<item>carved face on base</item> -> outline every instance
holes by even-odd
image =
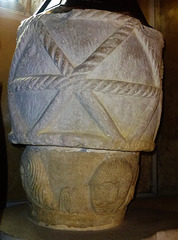
[[[132,183],[132,173],[131,168],[127,162],[118,160],[110,161],[110,160],[102,163],[96,170],[90,181],[90,189],[91,203],[95,213],[100,214],[112,214],[116,212],[121,206],[125,201],[130,187]]]

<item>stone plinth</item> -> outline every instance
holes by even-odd
[[[160,121],[162,94],[161,86],[162,68],[162,36],[158,31],[141,25],[139,21],[126,15],[97,10],[74,10],[63,13],[39,15],[23,22],[18,32],[17,46],[12,64],[9,81],[9,106],[12,123],[12,131],[9,136],[11,142],[29,145],[23,154],[21,166],[22,179],[31,207],[30,217],[37,223],[55,228],[98,229],[107,228],[120,224],[124,216],[127,205],[133,196],[138,172],[138,165],[139,151],[150,151],[154,149],[154,142]]]
[[[82,230],[97,229],[102,229],[115,226],[121,223],[124,217],[127,205],[133,197],[136,182],[138,173],[138,166],[139,154],[131,152],[107,151],[100,150],[75,149],[56,147],[27,147],[22,157],[21,171],[22,177],[22,182],[28,198],[32,204],[30,216],[33,220],[42,225],[54,228],[74,228]]]
[[[129,206],[125,219],[124,223],[117,227],[105,230],[97,231],[73,231],[57,230],[49,228],[44,227],[37,225],[29,219],[27,212],[27,205],[25,204],[8,208],[4,212],[1,220],[0,231],[0,240],[48,240],[50,239],[57,240],[61,239],[66,240],[75,240],[79,239],[92,240],[139,240],[165,240],[177,240],[178,236],[177,221],[178,223],[178,197],[165,197],[155,198],[148,197],[150,198],[137,198],[133,200]],[[1,231],[7,235],[2,234],[1,237]]]

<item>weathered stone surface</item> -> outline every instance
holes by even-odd
[[[142,26],[138,20],[122,14],[96,10],[75,10],[65,13],[40,15],[26,20],[19,29],[17,46],[13,61],[9,79],[9,106],[12,123],[11,142],[37,146],[27,146],[22,158],[21,169],[22,181],[28,198],[31,205],[30,216],[36,223],[55,228],[72,228],[85,230],[92,229],[104,229],[120,224],[124,216],[128,204],[133,197],[138,173],[138,165],[139,151],[151,151],[154,147],[154,141],[160,121],[162,91],[161,87],[162,67],[162,60],[161,55],[163,42],[161,34],[155,30]]]
[[[0,239],[3,240],[46,240],[52,239],[53,240],[76,240],[80,239],[91,240],[138,240],[155,239],[150,237],[157,233],[158,238],[156,240],[177,240],[176,232],[178,232],[177,226],[178,218],[178,196],[172,197],[163,197],[157,198],[153,197],[145,198],[137,198],[130,204],[125,218],[125,222],[118,227],[102,231],[76,231],[78,232],[52,229],[43,227],[35,224],[28,218],[27,208],[27,204],[22,204],[18,206],[14,206],[6,209],[5,210],[1,219],[0,230]],[[7,237],[1,236],[1,231],[9,235]],[[160,238],[164,236],[164,234],[169,237],[165,238]]]
[[[142,26],[138,20],[124,15],[98,10],[73,10],[67,13],[59,14],[48,14],[30,18],[19,28],[17,46],[13,61],[9,81],[9,105],[12,122],[12,131],[9,139],[14,143],[41,145],[51,145],[105,149],[132,151],[153,150],[154,146],[154,141],[159,124],[161,109],[161,86],[162,64],[161,55],[163,42],[161,34],[155,30]]]
[[[31,218],[40,224],[56,228],[64,228],[91,229],[102,229],[118,225],[124,217],[127,205],[133,197],[136,182],[138,174],[138,167],[139,153],[114,151],[91,150],[76,148],[44,147],[27,147],[22,157],[21,171],[22,177],[22,182],[28,198],[32,205],[30,213]]]

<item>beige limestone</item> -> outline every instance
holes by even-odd
[[[133,197],[136,182],[138,173],[138,167],[139,153],[113,151],[93,150],[76,148],[44,147],[27,147],[22,157],[21,172],[22,178],[22,182],[28,198],[31,203],[31,208],[30,215],[33,220],[42,225],[54,228],[63,228],[70,229],[74,228],[82,230],[97,229],[102,229],[118,225],[124,217],[127,205]]]
[[[149,151],[154,149],[154,141],[160,120],[162,91],[161,92],[162,60],[162,36],[158,31],[142,26],[138,20],[124,15],[98,10],[73,10],[67,13],[59,14],[48,14],[30,18],[23,23],[18,32],[17,47],[12,64],[9,81],[9,105],[12,122],[12,131],[9,139],[14,143],[18,143],[38,145],[50,145],[131,151]]]
[[[137,198],[133,200],[129,206],[125,219],[124,223],[117,227],[111,229],[100,231],[86,231],[88,232],[78,231],[76,232],[72,231],[56,230],[48,228],[43,227],[35,224],[28,218],[27,209],[27,204],[22,204],[18,206],[14,206],[6,209],[5,210],[1,219],[0,230],[0,239],[3,240],[50,240],[48,239],[57,240],[61,239],[64,240],[76,240],[80,239],[91,240],[137,240],[145,239],[149,238],[157,233],[157,235],[166,234],[170,237],[165,240],[177,240],[176,232],[178,231],[177,227],[178,217],[178,197],[174,196],[175,197],[163,197],[157,198],[153,197],[145,198]],[[9,236],[1,236],[1,231]],[[156,239],[158,240],[162,240],[164,239]]]
[[[139,151],[151,151],[154,147],[154,142],[160,121],[162,93],[161,81],[162,73],[162,36],[158,31],[141,25],[139,21],[126,15],[96,10],[80,10],[76,9],[65,13],[47,14],[29,18],[19,27],[17,46],[12,64],[9,80],[9,106],[12,123],[12,130],[9,136],[11,142],[37,146],[28,146],[22,156],[21,171],[23,185],[31,205],[30,216],[36,223],[55,228],[80,229],[84,230],[109,228],[118,225],[122,222],[128,204],[133,197],[138,173],[138,167]]]

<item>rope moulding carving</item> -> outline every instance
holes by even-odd
[[[94,230],[107,228],[119,225],[122,221],[128,204],[133,197],[138,173],[139,151],[150,151],[154,149],[154,142],[159,125],[161,113],[162,91],[161,87],[162,67],[162,52],[163,42],[161,34],[157,31],[144,26],[137,20],[127,15],[97,10],[82,10],[77,9],[64,13],[38,15],[23,22],[18,31],[17,45],[12,64],[8,86],[9,106],[12,128],[9,138],[12,143],[19,143],[28,145],[22,157],[21,168],[22,182],[30,204],[30,216],[33,221],[41,225],[59,229]]]

